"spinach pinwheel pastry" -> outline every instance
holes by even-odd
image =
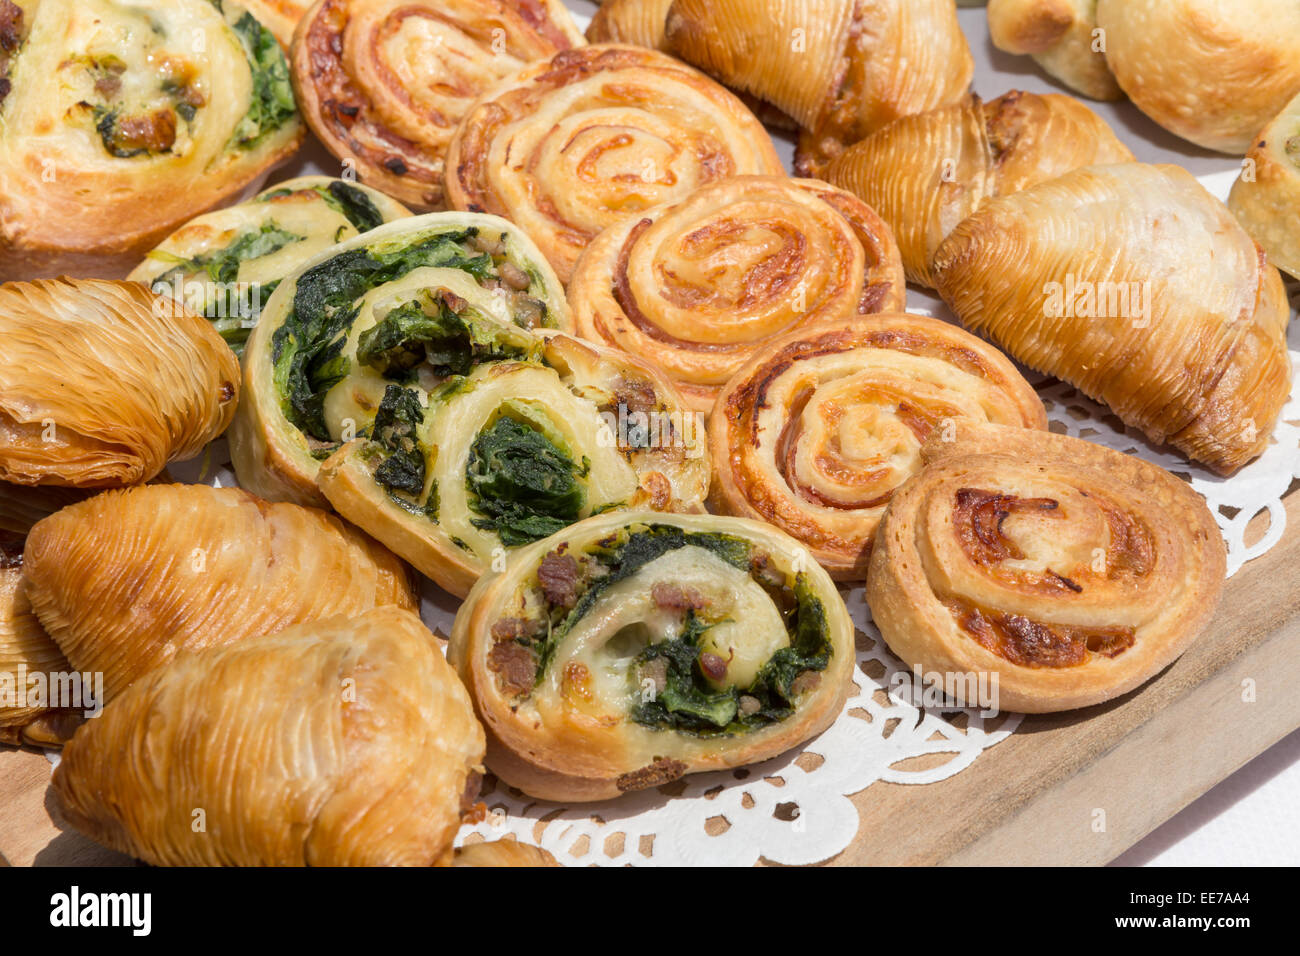
[[[595,801],[664,784],[689,773],[730,768],[769,759],[819,734],[838,717],[852,683],[854,628],[835,584],[799,543],[768,525],[744,519],[708,516],[613,514],[596,516],[511,555],[502,572],[482,577],[456,617],[448,652],[488,732],[488,767],[505,782],[543,800]]]
[[[241,353],[251,329],[280,280],[329,247],[386,223],[412,215],[404,206],[380,192],[358,184],[323,176],[307,176],[279,183],[246,202],[195,218],[164,240],[127,277],[150,285],[158,294],[169,295],[210,320],[237,355]]]
[[[406,567],[389,552],[333,515],[290,504],[270,504],[240,489],[215,489],[207,486],[158,484],[106,492],[65,508],[36,524],[27,538],[23,564],[27,595],[39,621],[78,671],[103,672],[106,695],[112,699],[142,675],[172,659],[180,651],[236,642],[310,620],[359,613],[378,606],[417,607]]]
[[[311,0],[241,0],[242,4],[254,15],[259,22],[271,32],[287,52],[291,47],[296,27],[312,4]]]
[[[270,32],[233,0],[0,0],[0,280],[46,277],[64,274],[120,279],[154,245],[191,217],[233,199],[297,148],[303,134],[283,52]]]
[[[65,748],[51,784],[65,818],[80,831],[104,845],[158,866],[424,866],[452,863],[452,844],[468,802],[477,795],[485,740],[466,693],[432,635],[412,612],[387,606],[353,617],[334,617],[233,644],[186,653],[141,680],[80,729]]]
[[[154,478],[169,461],[191,458],[222,433],[234,415],[239,389],[239,362],[210,324],[183,306],[157,296],[137,282],[59,279],[0,284],[0,480],[21,484],[45,484],[92,488],[134,484]]]

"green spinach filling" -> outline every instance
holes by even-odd
[[[424,419],[424,409],[416,392],[397,385],[389,385],[386,389],[371,430],[371,437],[387,454],[375,471],[375,479],[393,495],[402,492],[416,499],[422,495],[426,476],[426,463],[424,451],[418,439],[418,430]]]
[[[468,374],[477,365],[492,361],[527,358],[530,349],[502,341],[501,335],[462,300],[447,291],[434,295],[426,291],[418,299],[402,303],[358,338],[357,360],[390,378],[408,381],[418,366],[427,365],[439,377]]]
[[[385,222],[383,214],[365,192],[341,180],[335,180],[326,185],[315,185],[307,188],[318,194],[329,207],[346,218],[358,233],[368,232]],[[293,195],[296,190],[284,188],[262,194],[258,201],[265,202]]]
[[[296,103],[293,92],[288,64],[276,39],[251,13],[245,12],[231,27],[243,48],[252,77],[253,89],[249,109],[236,127],[227,148],[250,149],[278,130],[296,114]],[[218,11],[223,10],[221,0],[212,0]]]

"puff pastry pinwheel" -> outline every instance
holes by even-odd
[[[837,718],[852,682],[854,628],[831,578],[788,536],[762,523],[727,517],[610,514],[594,517],[511,555],[502,572],[482,577],[456,616],[448,654],[469,690],[488,735],[488,767],[503,781],[541,799],[569,801],[599,800],[667,783],[688,773],[729,768],[769,759],[821,732]]]
[[[96,841],[154,865],[371,866],[450,864],[465,795],[476,795],[485,740],[465,691],[429,632],[411,612],[386,606],[353,618],[336,617],[235,644],[185,654],[143,679],[80,729],[65,749],[51,783],[66,820]]]
[[[1074,98],[1057,94],[1042,95],[1013,91],[987,103],[972,95],[964,103],[900,119],[855,145],[828,166],[827,180],[860,196],[888,222],[898,241],[908,279],[926,287],[935,284],[930,262],[942,239],[960,222],[993,197],[1007,195],[1082,166],[1130,161],[1135,158],[1100,117]]]
[[[191,458],[222,433],[234,415],[239,388],[239,365],[235,356],[206,321],[135,282],[62,279],[0,284],[0,481],[101,488],[151,480],[170,461]]]
[[[1097,100],[1117,100],[1124,96],[1106,61],[1104,35],[1097,25],[1097,0],[989,0],[987,17],[992,41],[997,48],[1013,54],[1028,54],[1049,74],[1081,94]]]
[[[297,113],[284,54],[270,32],[233,0],[0,0],[0,281],[70,274],[119,279],[146,251],[188,219],[232,199],[297,148],[304,131]]]
[[[893,234],[871,208],[853,195],[820,182],[779,177],[739,177],[705,185],[680,202],[655,207],[600,234],[580,258],[568,290],[577,333],[589,340],[611,344],[654,363],[671,377],[693,408],[708,413],[722,385],[762,343],[790,329],[864,313],[903,309],[906,283]]]
[[[714,478],[711,502],[715,511],[766,521],[796,538],[835,579],[862,579],[876,526],[894,492],[920,469],[920,449],[930,436],[966,419],[1036,429],[1047,428],[1045,411],[1034,390],[998,350],[949,323],[919,315],[883,314],[854,320],[821,324],[793,332],[766,345],[725,385],[708,426]]]
[[[674,0],[666,22],[667,42],[678,55],[726,83],[769,102],[793,118],[803,128],[795,165],[800,175],[822,177],[826,164],[848,146],[898,117],[953,103],[966,94],[973,72],[973,61],[951,0],[878,0],[869,4],[851,0]]]
[[[334,244],[410,214],[405,207],[380,192],[358,184],[322,176],[308,176],[282,182],[246,202],[197,217],[160,243],[127,277],[147,284],[160,294],[168,294],[210,320],[237,354],[241,354],[252,326],[278,283],[289,273]]]
[[[77,670],[102,672],[107,695],[111,700],[142,675],[172,659],[177,653],[274,632],[304,621],[359,613],[377,606],[417,607],[406,568],[393,555],[334,516],[296,505],[267,503],[240,489],[160,484],[105,492],[41,520],[28,535],[24,560],[28,596],[43,626]]]
[[[925,448],[926,468],[894,496],[878,529],[867,580],[867,598],[874,620],[891,649],[908,665],[929,674],[997,675],[997,709],[1034,713],[1080,708],[1108,700],[1139,686],[1178,657],[1211,619],[1222,589],[1226,566],[1225,548],[1212,514],[1191,487],[1154,464],[1069,436],[964,422],[948,442],[934,438]]]
[[[309,10],[298,30],[292,57],[294,85],[305,117],[320,140],[366,182],[416,209],[427,210],[445,208],[444,181],[447,149],[453,133],[474,100],[527,64],[586,42],[559,0],[321,0]]]
[[[1296,278],[1300,278],[1300,224],[1297,220],[1297,212],[1300,208],[1300,95],[1260,133],[1247,155],[1247,161],[1229,196],[1228,205],[1239,221],[1264,249],[1272,263]]]
[[[578,257],[598,232],[658,204],[682,198],[704,183],[745,174],[781,175],[785,173],[768,133],[740,100],[705,76],[666,55],[648,49],[614,45],[595,45],[560,53],[509,78],[474,105],[453,138],[448,157],[448,197],[453,208],[498,214],[518,224],[535,240],[563,282],[568,282]]]
[[[1084,168],[1016,194],[993,200],[959,225],[939,249],[934,263],[938,291],[968,328],[993,340],[1020,362],[1073,384],[1087,395],[1108,405],[1123,422],[1227,476],[1262,452],[1291,389],[1291,367],[1285,339],[1289,308],[1280,276],[1226,208],[1181,167],[1128,163]]]
[[[487,868],[554,867],[559,865],[552,854],[540,848],[513,840],[499,840],[463,846],[455,851],[451,866],[456,867]]]
[[[1300,91],[1300,63],[1294,55],[1300,44],[1300,6],[1292,0],[1097,0],[1097,22],[1105,34],[1107,61],[1120,87],[1144,113],[1166,129],[1205,148],[1240,155],[1250,147],[1253,136]]]

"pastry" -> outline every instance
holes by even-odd
[[[618,43],[650,48],[666,52],[672,52],[666,40],[665,23],[672,0],[607,0],[593,15],[585,37],[592,43]]]
[[[1294,277],[1300,278],[1300,222],[1296,219],[1300,206],[1300,95],[1259,134],[1247,155],[1243,170],[1229,196],[1228,205],[1239,221],[1263,248],[1273,264]]]
[[[934,257],[934,272],[939,293],[967,327],[995,342],[1024,364],[1064,380],[1109,406],[1124,423],[1225,475],[1231,474],[1263,451],[1291,388],[1291,366],[1285,339],[1289,310],[1280,276],[1224,206],[1182,168],[1128,163],[1084,168],[1009,196],[992,200],[955,228]]]
[[[1009,53],[1031,55],[1042,69],[1080,94],[1099,100],[1118,100],[1124,96],[1105,59],[1105,33],[1098,28],[1096,14],[1097,0],[990,0],[987,14],[991,38],[996,47]]]
[[[456,850],[451,865],[455,867],[491,868],[514,867],[555,867],[559,865],[552,854],[537,847],[511,840],[498,840],[464,846]]]
[[[258,21],[272,33],[286,51],[290,49],[296,27],[312,4],[311,0],[242,0],[244,6],[256,17]]]
[[[669,783],[688,773],[736,767],[772,758],[820,733],[838,717],[852,682],[855,631],[833,582],[794,540],[767,525],[741,519],[707,516],[610,514],[594,517],[512,554],[502,571],[482,578],[456,616],[448,656],[468,688],[489,736],[487,765],[502,781],[542,800],[592,801]]]
[[[1185,483],[1155,465],[1093,443],[1052,433],[962,422],[952,436],[933,437],[923,451],[927,467],[894,496],[877,531],[867,581],[867,598],[874,620],[891,649],[915,672],[964,677],[953,685],[996,689],[996,710],[1037,713],[1079,708],[1109,700],[1137,687],[1177,658],[1211,619],[1224,583],[1226,560],[1223,540],[1205,502]]]
[[[740,177],[703,186],[680,202],[658,206],[601,233],[581,256],[568,289],[577,333],[591,341],[608,343],[656,364],[676,383],[694,409],[708,413],[721,387],[758,347],[790,329],[866,313],[902,310],[905,302],[905,283],[898,251],[889,229],[869,206],[848,193],[816,181],[773,177]]]

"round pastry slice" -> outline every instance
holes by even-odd
[[[723,389],[710,421],[710,450],[714,468],[713,509],[769,522],[796,537],[835,578],[859,580],[865,572],[875,529],[894,492],[921,469],[921,447],[934,434],[949,431],[958,419],[1045,430],[1046,413],[1034,390],[999,351],[952,324],[918,315],[884,314],[856,320],[822,324],[778,338],[753,357]]]
[[[24,561],[27,595],[41,623],[77,671],[102,672],[107,697],[113,698],[142,675],[172,659],[180,651],[233,642],[277,631],[301,622],[391,605],[413,610],[417,606],[406,567],[388,551],[330,514],[293,505],[267,503],[242,490],[160,484],[104,493],[64,509],[36,524],[27,538]]]
[[[563,52],[525,69],[476,102],[452,140],[448,157],[448,200],[454,208],[499,214],[521,226],[538,244],[563,281],[568,282],[580,253],[601,230],[636,216],[653,205],[683,198],[701,184],[743,174],[781,175],[784,171],[769,135],[750,111],[732,93],[671,57],[648,49],[614,45],[598,45]]]
[[[185,221],[238,195],[297,148],[304,131],[297,113],[285,58],[273,35],[234,0],[20,0],[0,0],[0,280],[72,275],[120,278],[143,254]]]
[[[756,349],[791,328],[873,312],[903,310],[906,280],[891,232],[871,208],[851,194],[817,181],[772,177],[739,177],[703,186],[679,203],[655,207],[598,235],[580,259],[568,289],[577,333],[590,340],[605,342],[653,362],[671,377],[695,410],[709,412],[721,387]]]
[[[191,458],[225,430],[235,412],[239,390],[239,361],[210,324],[187,309],[132,282],[60,279],[0,284],[0,480],[23,484],[49,484],[91,488],[131,484],[153,479],[169,461]]]
[[[867,580],[867,599],[874,619],[888,645],[908,666],[927,674],[995,676],[998,710],[1035,713],[1074,709],[1106,701],[1139,686],[1178,657],[1211,619],[1223,586],[1227,559],[1221,535],[1204,501],[1187,484],[1157,466],[1095,444],[1056,434],[963,422],[953,435],[933,438],[924,449],[926,468],[895,495],[878,529]]]
[[[444,158],[454,130],[476,98],[526,65],[586,42],[560,0],[319,0],[304,17],[293,48],[293,81],[305,118],[326,147],[370,184],[422,211],[444,208]]]
[[[246,202],[198,217],[161,242],[127,278],[148,284],[159,294],[169,295],[210,320],[237,355],[241,354],[251,328],[279,281],[325,249],[385,223],[411,215],[405,207],[376,190],[347,181],[320,176],[308,176],[282,182]]]
[[[268,499],[325,505],[315,480],[321,462],[346,442],[370,429],[389,385],[417,378],[430,388],[441,376],[418,368],[456,369],[485,354],[516,354],[532,340],[528,328],[566,327],[570,322],[562,287],[534,244],[517,228],[498,218],[471,214],[445,213],[409,218],[380,227],[327,250],[284,279],[271,297],[245,347],[245,391],[230,437],[232,457],[241,485]],[[472,312],[490,322],[502,340],[470,342],[468,327],[458,316]],[[391,316],[383,331],[369,334],[364,355],[358,355],[361,335]],[[398,354],[399,346],[410,340],[415,351]],[[434,299],[434,293],[446,291],[451,297]]]
[[[449,862],[466,795],[476,795],[485,740],[466,693],[429,632],[412,612],[387,606],[353,618],[337,617],[301,625],[276,634],[186,654],[140,681],[74,735],[53,775],[53,788],[65,818],[95,841],[158,866],[426,866]]]
[[[854,628],[834,583],[797,542],[767,525],[734,517],[599,515],[513,554],[502,572],[481,578],[456,617],[448,655],[469,690],[488,732],[488,767],[502,780],[537,798],[562,801],[600,800],[667,783],[685,774],[736,767],[769,759],[819,734],[838,717],[852,683]]]
[[[1296,220],[1296,210],[1300,208],[1300,95],[1261,132],[1247,155],[1243,170],[1230,194],[1228,204],[1235,216],[1265,251],[1273,264],[1294,277],[1300,278],[1300,225]]]

